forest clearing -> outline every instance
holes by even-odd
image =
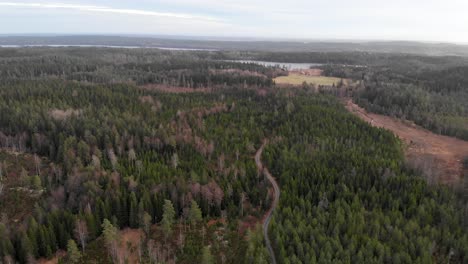
[[[275,83],[278,84],[302,85],[304,82],[308,84],[327,86],[331,86],[333,85],[337,86],[342,80],[345,84],[347,81],[340,78],[323,76],[317,76],[301,74],[296,72],[290,72],[288,76],[282,76],[275,78],[274,79]]]

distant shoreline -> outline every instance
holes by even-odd
[[[220,51],[217,49],[193,48],[184,48],[170,47],[148,46],[142,46],[108,45],[90,44],[86,45],[68,44],[29,44],[25,45],[11,44],[2,45],[0,47],[1,48],[30,48],[41,47],[64,48],[70,47],[93,48],[111,48],[134,49],[158,49],[163,50],[186,51]]]

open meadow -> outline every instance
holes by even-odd
[[[281,84],[300,85],[304,83],[315,85],[330,86],[336,85],[334,86],[336,86],[342,81],[346,84],[347,81],[340,78],[335,77],[319,76],[314,76],[304,75],[297,73],[291,73],[287,76],[282,76],[275,78],[274,79],[275,83],[277,84]]]

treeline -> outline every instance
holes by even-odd
[[[466,77],[468,67],[451,67],[438,70],[425,71],[419,72],[411,71],[393,79],[379,77],[387,73],[364,74],[368,80],[365,83],[365,88],[358,91],[355,97],[358,104],[371,111],[414,121],[415,123],[433,131],[437,133],[457,137],[468,141],[468,106],[466,102],[468,99],[468,81]]]
[[[428,91],[420,86],[400,84],[383,84],[374,87],[368,86],[359,93],[359,97],[356,98],[356,102],[370,111],[413,121],[417,124],[437,133],[457,137],[468,141],[468,109],[465,102],[468,98],[468,93],[462,91],[448,94],[448,95]]]
[[[204,52],[172,52],[153,49],[142,49],[130,50],[126,49],[74,48],[53,49],[45,48],[33,48],[29,49],[13,49],[11,53],[0,58],[0,77],[4,80],[24,80],[54,78],[104,84],[122,82],[132,82],[138,84],[161,84],[180,87],[197,88],[231,85],[244,85],[262,87],[272,85],[271,77],[275,76],[276,69],[268,68],[254,64],[246,64],[222,61],[210,60],[215,54]]]
[[[330,63],[322,66],[324,75],[351,79],[361,81],[361,85],[355,90],[354,99],[359,105],[370,111],[413,121],[417,124],[437,133],[468,140],[468,110],[466,102],[468,98],[468,81],[466,77],[468,72],[468,59],[461,57],[435,57],[398,54],[368,54],[360,53],[361,58],[355,57],[354,65],[339,65]]]

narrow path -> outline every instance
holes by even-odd
[[[275,254],[271,245],[271,242],[268,235],[268,229],[272,214],[278,205],[280,194],[280,190],[278,185],[275,179],[270,173],[266,167],[264,167],[261,161],[261,157],[262,153],[267,141],[265,140],[261,147],[257,151],[255,155],[255,160],[257,167],[267,178],[270,182],[273,187],[274,193],[274,198],[272,204],[265,217],[263,223],[263,232],[265,239],[267,249],[270,255],[272,264],[277,264]]]

